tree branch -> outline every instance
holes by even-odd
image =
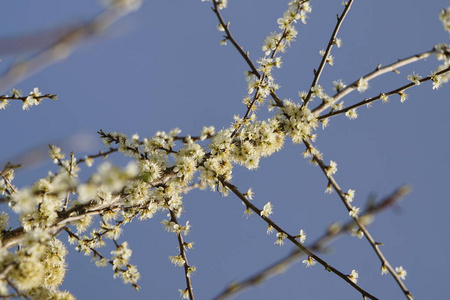
[[[306,254],[301,249],[295,248],[291,253],[275,262],[253,275],[239,282],[232,282],[224,291],[214,298],[216,300],[225,300],[240,292],[241,292],[250,287],[260,283],[273,276],[276,276],[298,261],[299,258]],[[321,251],[325,248],[327,243],[331,243],[331,241],[346,233],[348,233],[354,228],[355,223],[352,219],[346,223],[342,225],[333,224],[329,226],[328,230],[318,239],[306,247],[314,251]],[[388,208],[398,202],[409,193],[409,189],[407,186],[402,186],[393,193],[374,205],[368,206],[360,218],[362,220],[370,220],[372,216]]]
[[[352,5],[354,0],[350,0],[345,6],[344,10],[341,15],[337,17],[337,23],[331,36],[324,54],[322,59],[318,68],[314,73],[314,78],[307,95],[302,106],[306,106],[310,100],[312,93],[312,89],[318,82],[320,78],[322,72],[324,68],[333,45],[335,44],[335,40],[341,26]]]
[[[326,270],[335,274],[341,278],[362,294],[363,297],[367,297],[371,299],[378,299],[360,287],[351,280],[350,281],[349,277],[330,265],[325,261],[315,254],[309,249],[296,240],[294,236],[290,235],[277,224],[269,218],[265,216],[261,215],[261,210],[254,205],[238,190],[236,186],[227,181],[223,177],[219,177],[220,182],[229,189],[249,208],[254,212],[267,223],[280,233],[286,233],[287,237],[293,244],[310,257],[321,264]]]

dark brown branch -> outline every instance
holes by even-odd
[[[317,70],[315,71],[314,78],[307,95],[304,101],[303,106],[306,106],[309,101],[310,101],[312,93],[312,88],[317,84],[319,80],[323,70],[326,64],[327,58],[328,57],[335,42],[336,37],[343,22],[350,9],[352,4],[354,0],[350,0],[345,6],[345,8],[340,17],[337,18],[337,23],[331,36],[324,54],[320,64]]]
[[[289,234],[284,230],[276,223],[268,217],[261,215],[261,210],[254,205],[238,190],[236,186],[227,181],[223,178],[219,177],[220,182],[229,189],[249,208],[254,212],[267,223],[271,226],[278,232],[286,234],[288,239],[297,247],[306,254],[313,259],[323,266],[326,270],[335,274],[345,281],[362,294],[363,297],[367,297],[371,299],[378,299],[360,287],[351,280],[344,274],[335,268],[330,265],[325,261],[315,254],[309,249],[297,241],[295,237]]]
[[[215,300],[224,300],[231,297],[236,294],[282,272],[297,261],[302,256],[306,254],[301,249],[295,248],[291,253],[268,266],[255,274],[240,282],[234,282],[227,287],[224,291],[215,298]],[[318,239],[306,247],[314,251],[322,251],[328,243],[342,235],[351,231],[355,226],[355,222],[351,220],[341,226],[330,226],[328,230]],[[360,219],[366,219],[388,208],[398,202],[409,193],[409,188],[406,186],[402,186],[393,193],[374,205],[369,206],[361,216]]]

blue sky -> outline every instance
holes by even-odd
[[[97,152],[102,146],[95,133],[100,129],[151,137],[157,131],[179,127],[185,135],[197,135],[204,126],[214,126],[218,129],[230,126],[234,114],[244,114],[245,108],[241,101],[247,90],[243,72],[249,69],[231,45],[220,46],[221,33],[216,30],[217,22],[208,2],[172,0],[167,1],[145,1],[140,10],[124,18],[102,36],[81,45],[70,57],[41,71],[14,85],[26,93],[37,87],[45,93],[59,94],[58,102],[49,100],[25,112],[19,102],[0,112],[1,141],[0,163],[23,158],[22,154],[34,149],[46,149],[48,143],[60,144],[67,153],[73,150],[79,157]],[[384,243],[382,249],[393,266],[403,265],[408,272],[405,283],[417,299],[432,299],[447,294],[449,255],[448,186],[450,85],[435,91],[428,82],[407,91],[409,98],[403,105],[394,95],[388,104],[375,103],[370,109],[358,109],[359,118],[351,121],[342,116],[334,117],[326,130],[318,130],[317,144],[326,161],[333,160],[338,163],[337,180],[344,189],[356,189],[355,205],[362,206],[371,194],[381,198],[404,184],[410,184],[414,190],[399,206],[378,216],[369,229],[377,241]],[[266,235],[266,225],[255,216],[248,219],[243,216],[244,208],[234,196],[223,198],[218,193],[195,191],[184,197],[186,211],[181,220],[189,220],[193,227],[188,239],[195,242],[195,249],[188,251],[189,261],[199,269],[193,277],[194,291],[198,299],[211,299],[233,280],[242,280],[292,250],[292,245],[275,246],[275,235]],[[341,49],[334,48],[335,66],[327,66],[320,82],[331,95],[332,81],[340,78],[350,83],[373,70],[379,63],[386,65],[405,57],[431,49],[435,44],[447,42],[449,37],[438,20],[438,12],[447,5],[442,1],[356,1],[338,35],[344,41]],[[319,168],[311,166],[301,157],[304,147],[287,141],[282,151],[262,161],[258,170],[250,171],[240,167],[234,169],[233,182],[244,192],[251,186],[255,192],[255,204],[260,207],[270,200],[274,206],[274,220],[291,232],[304,228],[310,241],[321,235],[331,222],[348,220],[348,213],[336,195],[325,195],[326,180]],[[171,265],[168,256],[177,254],[176,236],[164,232],[160,223],[164,214],[145,222],[134,222],[126,227],[122,240],[127,240],[133,250],[132,263],[137,265],[142,275],[140,293],[114,279],[111,269],[98,269],[90,260],[71,249],[67,276],[62,288],[68,289],[79,299],[179,299],[177,289],[184,288],[183,270]],[[298,101],[297,92],[310,87],[313,69],[320,63],[319,50],[325,48],[336,21],[343,8],[339,1],[312,1],[313,10],[306,25],[298,24],[299,38],[283,56],[284,66],[273,75],[281,86],[278,96]],[[22,34],[30,34],[90,19],[103,8],[95,1],[64,2],[53,0],[38,1],[16,1],[5,4],[0,38],[8,38]],[[343,281],[319,266],[309,269],[297,263],[283,274],[236,297],[236,299],[361,299],[360,295]],[[287,8],[287,1],[252,0],[230,1],[222,16],[231,23],[233,35],[255,60],[262,57],[261,45],[268,34],[278,29],[276,21]],[[344,236],[331,245],[330,253],[323,256],[327,261],[345,273],[355,269],[359,271],[361,286],[382,299],[401,299],[402,294],[390,276],[380,276],[380,263],[366,241]],[[401,75],[387,74],[375,80],[364,94],[353,93],[344,100],[347,105],[408,83],[406,76],[414,71],[425,77],[439,64],[433,56],[424,61],[400,69]],[[37,165],[28,165],[17,173],[16,186],[29,185],[55,167],[44,156]],[[0,70],[4,71],[10,62],[26,57],[29,53],[9,54],[0,47]],[[127,162],[117,154],[109,158],[122,166]],[[265,119],[269,114],[262,107],[259,117]],[[86,168],[85,178],[92,171]]]

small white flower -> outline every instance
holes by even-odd
[[[360,92],[361,93],[365,91],[369,88],[369,84],[367,80],[363,78],[360,78],[360,79],[357,84],[357,88],[358,92]]]
[[[401,103],[404,103],[408,98],[408,94],[404,93],[404,91],[403,91],[399,92],[399,94]]]
[[[264,207],[262,211],[260,213],[261,216],[268,217],[273,213],[273,207],[269,201]]]
[[[352,217],[357,217],[359,212],[360,208],[359,208],[355,206],[354,205],[350,211],[349,210],[349,215]]]
[[[380,95],[380,99],[381,99],[383,103],[387,103],[388,101],[388,95],[387,95],[383,93],[381,94]]]
[[[302,263],[306,265],[306,267],[310,267],[315,265],[316,263],[316,262],[313,257],[309,256],[308,259],[302,261]]]
[[[356,109],[351,109],[349,110],[345,113],[346,117],[350,119],[351,120],[356,119],[358,116]]]
[[[352,202],[355,196],[355,190],[349,189],[347,193],[345,195],[348,202]]]
[[[350,235],[358,237],[360,239],[362,239],[363,235],[364,237],[364,233],[363,231],[359,229],[353,228],[352,230],[352,234]]]
[[[274,244],[280,245],[281,246],[285,244],[284,239],[287,238],[287,234],[283,232],[279,232],[276,234],[277,238],[276,242]]]
[[[172,263],[177,266],[182,267],[180,266],[184,266],[185,262],[185,261],[181,255],[176,255],[178,256],[169,256],[169,258],[171,262]]]
[[[401,266],[400,267],[396,267],[395,270],[398,276],[403,280],[405,280],[407,275],[407,271]]]
[[[337,164],[336,162],[331,160],[330,163],[330,164],[326,170],[326,175],[329,176],[334,175],[337,171]]]
[[[346,276],[350,279],[350,280],[356,284],[359,276],[358,272],[356,270],[352,270],[351,274]]]
[[[414,83],[416,85],[420,85],[420,81],[422,78],[421,76],[414,72],[406,77],[408,78],[407,79]]]
[[[299,239],[300,243],[304,243],[306,239],[306,234],[303,229],[301,229],[298,236],[296,237]]]

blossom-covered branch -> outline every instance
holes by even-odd
[[[0,96],[0,109],[5,109],[9,104],[11,100],[19,100],[23,102],[22,106],[23,110],[28,110],[32,106],[37,105],[43,100],[47,98],[53,100],[57,100],[57,95],[49,94],[44,95],[40,92],[38,88],[34,88],[30,93],[29,96],[22,96],[21,92],[15,89],[12,90],[11,95],[4,95]]]

